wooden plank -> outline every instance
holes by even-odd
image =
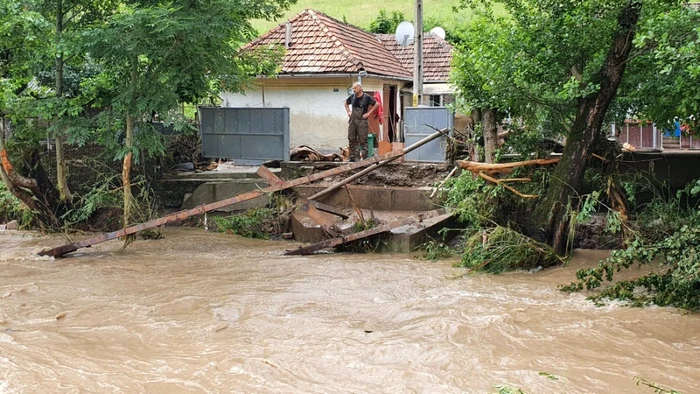
[[[270,185],[279,184],[285,182],[281,179],[268,168],[263,165],[258,168],[257,174],[263,179]]]
[[[245,193],[209,204],[204,204],[188,210],[183,210],[149,221],[139,224],[126,227],[117,231],[102,234],[80,241],[45,250],[37,253],[41,256],[48,256],[59,257],[83,248],[114,239],[134,234],[140,231],[161,226],[170,223],[182,220],[191,216],[198,215],[236,203],[253,199],[262,195],[310,183],[330,176],[334,176],[384,160],[401,156],[404,152],[391,152],[386,154],[352,163],[278,184],[274,184],[260,190]]]
[[[435,195],[442,187],[446,182],[456,171],[459,167],[454,167],[444,180],[434,189],[429,197],[432,198],[435,196]]]
[[[308,200],[304,202],[307,202],[314,207],[319,210],[325,212],[341,217],[343,219],[349,218],[349,215],[345,214],[342,210],[327,204],[322,203],[315,201]]]
[[[434,210],[413,215],[370,229],[340,237],[333,238],[325,241],[286,251],[284,255],[306,255],[321,250],[334,247],[354,241],[376,235],[406,225],[412,224],[417,222],[421,222],[426,219],[439,216],[445,212],[441,210]]]

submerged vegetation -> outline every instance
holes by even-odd
[[[572,234],[579,225],[585,225],[595,214],[607,217],[601,231],[617,237],[624,248],[612,251],[611,256],[596,267],[577,271],[577,282],[561,287],[566,291],[596,290],[589,298],[599,303],[607,299],[624,300],[635,306],[652,304],[675,306],[691,310],[700,310],[700,179],[689,183],[684,189],[674,192],[667,186],[654,181],[645,174],[636,174],[631,177],[619,174],[597,175],[590,178],[600,180],[589,184],[600,188],[581,196],[576,207],[568,206]],[[549,246],[523,234],[523,225],[532,207],[511,192],[497,185],[489,185],[470,174],[463,174],[450,185],[447,202],[466,226],[459,252],[462,257],[459,265],[475,272],[499,273],[507,270],[518,269],[528,270],[566,262],[565,258],[555,253]],[[634,279],[616,281],[616,274],[629,268],[644,265],[654,267],[653,272]]]
[[[700,197],[700,179],[689,183],[686,188],[672,195],[660,192],[648,203],[640,207],[635,228],[629,236],[626,248],[612,251],[611,256],[594,268],[579,270],[577,274],[577,281],[561,288],[566,291],[601,290],[589,298],[597,302],[607,299],[624,300],[635,306],[654,304],[662,306],[675,306],[691,310],[700,310],[700,210],[698,210],[698,197]],[[653,272],[634,279],[615,281],[615,275],[623,270],[642,265],[649,265],[657,267]],[[603,287],[607,281],[611,285]]]

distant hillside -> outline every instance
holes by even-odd
[[[265,32],[289,19],[305,9],[310,8],[323,13],[337,19],[362,28],[367,29],[371,21],[375,20],[381,9],[385,9],[390,16],[393,11],[399,11],[403,13],[407,20],[412,21],[414,17],[415,0],[392,0],[370,1],[326,0],[298,0],[280,20],[272,22],[256,20],[253,24],[260,34]],[[469,11],[463,10],[457,13],[453,12],[453,7],[459,4],[461,0],[425,0],[423,4],[424,12],[424,24],[429,27],[438,24],[448,30],[468,20]]]

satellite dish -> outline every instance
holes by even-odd
[[[409,45],[409,44],[413,43],[415,35],[415,31],[414,27],[411,23],[407,21],[403,21],[397,26],[395,34],[395,38],[398,45],[403,46]]]
[[[445,30],[441,27],[435,27],[429,32],[439,37],[444,40],[446,35],[446,34]]]

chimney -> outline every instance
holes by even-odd
[[[292,41],[291,43],[292,37],[292,27],[291,22],[287,22],[285,26],[286,30],[285,31],[285,46],[287,49],[290,48]]]

